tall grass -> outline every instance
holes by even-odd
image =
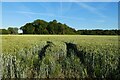
[[[118,37],[116,36],[93,36],[67,35],[50,35],[34,36],[30,35],[32,36],[2,36],[2,49],[1,58],[3,62],[2,65],[2,78],[109,78],[120,79],[119,75],[120,67],[120,55],[118,51]]]

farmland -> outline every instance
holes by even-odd
[[[2,78],[111,78],[120,79],[120,73],[119,75],[120,67],[120,54],[118,51],[118,36],[99,36],[93,35],[95,36],[82,35],[84,36],[78,35],[2,35],[2,41],[0,44],[2,47],[1,59],[2,69],[1,74],[2,72]]]

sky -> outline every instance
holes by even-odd
[[[3,2],[61,2],[59,1],[64,2],[119,2],[119,0],[0,0]]]
[[[82,29],[118,29],[118,3],[116,2],[2,2],[2,28],[14,27],[18,27],[18,28],[26,24],[27,23],[32,22],[37,19],[41,19],[49,22],[55,19],[59,22],[64,23],[71,27],[77,29],[75,30]]]

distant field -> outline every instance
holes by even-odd
[[[118,36],[102,36],[93,35],[95,36],[87,35],[3,35],[2,38],[2,43],[0,43],[1,46],[2,44],[2,52],[1,54],[3,62],[3,71],[2,77],[5,78],[27,78],[25,77],[34,78],[66,78],[64,77],[71,78],[83,78],[88,77],[88,78],[92,77],[108,78],[111,76],[114,78],[120,78],[120,73],[119,75],[120,67],[120,54],[118,51]]]

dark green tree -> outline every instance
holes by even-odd
[[[38,20],[36,20],[32,23],[35,28],[35,29],[34,33],[37,34],[41,34],[48,33],[48,31],[46,31],[46,28],[48,24],[48,22],[45,22],[47,21],[36,19]],[[45,31],[45,32],[44,33],[44,31]]]
[[[5,29],[0,29],[0,34],[9,34],[9,31]]]
[[[18,34],[18,28],[9,27],[8,30],[9,33],[12,34]]]
[[[58,20],[49,21],[51,22],[45,22],[47,21],[36,19],[38,20],[33,21],[35,22],[29,23],[28,23],[20,28],[22,31],[23,29],[23,34],[75,34],[75,29],[71,28],[65,24],[63,24],[59,22],[56,21]]]
[[[23,30],[23,33],[26,34],[34,34],[35,27],[34,27],[32,23],[28,23],[26,24],[19,29]]]

